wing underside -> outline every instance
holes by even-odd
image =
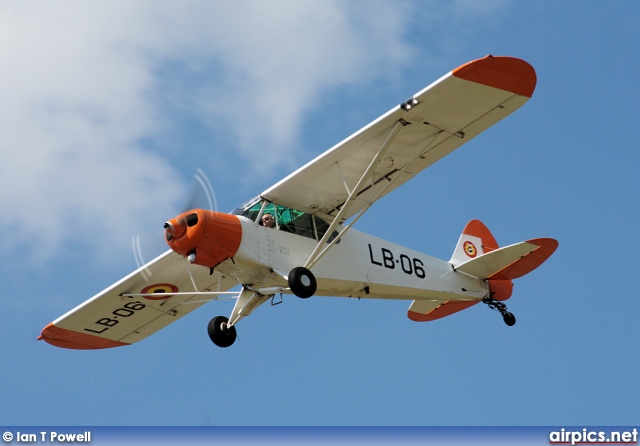
[[[341,214],[341,220],[345,220],[366,209],[374,202],[401,185],[435,162],[522,106],[531,97],[536,81],[535,71],[529,64],[519,59],[489,56],[465,65],[449,73],[417,94],[409,101],[396,107],[264,192],[262,196],[271,201],[333,220],[348,200],[352,200],[348,212]]]
[[[226,291],[237,284],[235,280],[229,279],[198,266],[189,265],[184,258],[172,251],[167,252],[54,321],[44,328],[39,338],[53,345],[66,348],[79,349],[94,349],[115,347],[133,344],[156,332],[212,299],[203,296],[201,292],[209,292]]]

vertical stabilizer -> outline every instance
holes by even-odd
[[[455,266],[459,265],[472,259],[497,249],[499,247],[495,239],[488,228],[480,220],[472,220],[465,227],[460,237],[457,245],[453,253],[450,263]]]
[[[485,254],[498,249],[499,245],[490,231],[480,220],[472,220],[465,227],[460,237],[457,245],[454,251],[450,262],[454,267]],[[505,280],[488,280],[491,296],[498,301],[506,300],[512,295],[513,284],[511,280],[507,279]]]

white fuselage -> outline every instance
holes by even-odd
[[[487,284],[477,278],[455,271],[450,263],[364,233],[351,228],[320,260],[312,269],[319,285],[315,295],[346,297],[416,300],[481,300],[488,292]],[[292,268],[304,265],[317,244],[316,240],[258,225],[242,216],[238,216],[242,226],[242,238],[240,246],[233,260],[228,260],[217,266],[216,271],[233,277],[241,283],[255,287],[269,287],[286,286],[285,277]]]

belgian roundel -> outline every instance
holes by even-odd
[[[475,246],[472,242],[468,241],[466,241],[463,246],[464,251],[469,257],[474,258],[475,258],[477,254],[477,250]]]
[[[141,292],[141,294],[146,294],[142,297],[150,300],[161,300],[169,298],[173,296],[165,293],[174,293],[178,292],[178,288],[175,285],[166,283],[159,283],[161,284],[156,284],[145,287]],[[158,296],[154,296],[153,294],[162,294]],[[145,295],[148,293],[150,295]]]

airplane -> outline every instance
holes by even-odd
[[[231,315],[214,317],[207,326],[210,339],[218,347],[230,347],[237,338],[236,324],[270,299],[272,305],[281,303],[283,293],[305,299],[315,295],[354,298],[409,300],[408,319],[419,322],[434,321],[482,302],[500,313],[508,326],[515,324],[515,317],[503,303],[512,295],[513,281],[537,268],[553,254],[559,243],[552,238],[536,238],[500,248],[488,228],[477,219],[466,224],[449,261],[441,260],[364,233],[352,227],[373,204],[446,155],[521,107],[531,98],[538,80],[533,66],[518,58],[491,55],[461,65],[230,213],[201,209],[188,210],[163,224],[169,250],[44,327],[39,338],[52,345],[72,349],[99,349],[130,345],[144,339],[211,300],[236,299]],[[240,291],[228,291],[239,285]]]

